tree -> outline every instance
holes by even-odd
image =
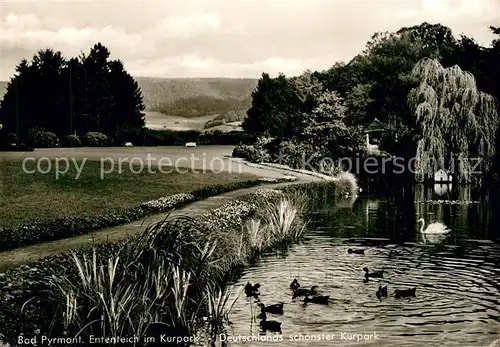
[[[364,84],[358,84],[346,95],[345,99],[345,103],[347,110],[348,115],[345,123],[352,125],[357,124],[369,124],[371,120],[367,117],[367,111],[374,100],[371,97],[372,85],[368,83]]]
[[[336,92],[327,91],[320,96],[318,101],[318,105],[307,119],[307,125],[302,134],[302,139],[306,142],[308,142],[318,151],[326,148],[329,143],[345,132],[347,128],[344,122],[347,108],[344,106],[343,101]]]
[[[248,110],[246,119],[243,124],[243,129],[249,133],[254,134],[268,135],[282,139],[293,138],[297,133],[297,129],[302,123],[301,103],[295,87],[285,76],[281,74],[276,78],[272,78],[264,72],[259,80],[256,88],[252,94],[252,107]]]
[[[121,61],[109,60],[110,52],[106,47],[99,43],[91,49],[89,56],[83,54],[79,57],[66,60],[61,53],[48,49],[38,51],[31,61],[23,60],[16,68],[16,73],[9,83],[3,100],[0,105],[0,122],[5,126],[3,133],[19,133],[19,137],[24,138],[30,129],[42,128],[61,137],[77,132],[82,134],[93,131],[111,133],[121,127],[140,128],[144,126],[144,106],[140,89],[134,79],[125,70]]]
[[[484,160],[494,153],[495,134],[498,124],[497,105],[493,97],[477,89],[475,80],[472,74],[462,70],[456,65],[446,69],[435,59],[425,58],[416,64],[412,72],[420,81],[420,85],[412,90],[408,96],[408,103],[415,116],[418,129],[418,138],[416,154],[416,171],[418,179],[431,178],[435,171],[434,163],[444,164],[445,168],[449,169],[451,160],[459,159],[458,168],[454,173],[459,182],[471,182],[471,163],[469,158],[478,157]]]
[[[136,128],[141,128],[145,126],[145,115],[141,112],[145,109],[143,101],[142,93],[138,84],[131,75],[126,72],[121,61],[116,60],[109,63],[109,88],[114,91],[111,95],[111,100],[110,119],[103,132],[110,133],[119,128],[125,123],[127,127]]]
[[[313,74],[310,70],[306,70],[304,73],[299,76],[293,77],[289,79],[294,88],[297,96],[300,101],[300,108],[301,112],[306,113],[311,113],[318,103],[318,98],[321,97],[324,90],[324,87],[317,75]]]

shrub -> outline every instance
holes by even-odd
[[[106,145],[108,140],[108,138],[105,134],[98,132],[90,132],[86,134],[85,134],[82,139],[82,143],[86,146],[91,147],[102,147]]]
[[[251,162],[257,163],[269,161],[270,159],[269,155],[264,151],[248,145],[240,145],[235,147],[232,153],[232,156],[238,158],[242,158],[246,159]]]
[[[335,177],[336,183],[336,185],[339,191],[339,194],[346,195],[354,196],[357,195],[359,188],[358,181],[354,174],[353,174],[349,172],[342,172]]]
[[[81,146],[81,142],[78,136],[74,135],[66,135],[62,140],[62,146],[71,148],[72,147],[79,147]]]
[[[59,140],[56,134],[52,133],[53,132],[48,132],[41,128],[34,128],[29,131],[26,141],[27,145],[34,148],[51,148],[59,146]]]
[[[280,157],[283,162],[280,164],[286,164],[293,168],[300,169],[304,168],[304,158],[308,161],[309,148],[304,144],[300,142],[290,141],[284,141],[280,143],[279,148]]]

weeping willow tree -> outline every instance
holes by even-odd
[[[413,70],[413,75],[421,82],[419,86],[411,90],[408,96],[409,108],[415,113],[418,132],[418,138],[415,162],[416,175],[418,180],[431,179],[437,167],[453,171],[458,182],[465,183],[471,182],[474,163],[473,158],[479,158],[485,166],[487,162],[486,158],[494,153],[495,134],[498,124],[497,106],[494,98],[488,94],[480,92],[477,88],[474,76],[470,73],[462,70],[456,65],[445,69],[437,60],[425,58],[416,64]]]

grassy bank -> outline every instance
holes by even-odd
[[[0,205],[2,212],[0,219],[0,250],[6,250],[41,242],[59,239],[85,233],[91,230],[123,224],[143,217],[149,214],[163,212],[190,202],[232,190],[256,185],[260,183],[255,176],[243,174],[176,172],[151,174],[147,172],[135,174],[130,171],[130,167],[124,164],[122,173],[114,172],[100,179],[100,162],[87,160],[79,178],[75,179],[77,172],[74,166],[58,179],[53,174],[28,174],[23,172],[21,162],[15,161],[2,161],[2,198]]]
[[[10,270],[0,278],[0,297],[4,300],[0,313],[0,326],[4,327],[4,340],[15,341],[21,332],[28,336],[40,335],[73,337],[78,334],[85,340],[89,335],[102,336],[157,336],[161,334],[196,336],[199,331],[216,333],[224,323],[231,306],[228,300],[230,290],[222,285],[236,270],[248,265],[263,251],[283,247],[301,239],[306,223],[300,218],[307,202],[305,191],[321,196],[328,194],[339,197],[346,193],[336,180],[322,184],[293,184],[282,190],[262,189],[206,213],[198,219],[176,218],[150,227],[144,234],[126,242],[100,245],[95,249],[84,249],[76,254],[53,257],[19,268]]]
[[[130,165],[126,163],[122,164],[123,172],[119,173],[117,168],[101,180],[100,175],[100,161],[86,161],[80,177],[76,180],[77,171],[72,164],[67,172],[56,180],[54,171],[55,161],[51,161],[52,171],[46,174],[36,173],[32,174],[24,173],[22,167],[22,161],[1,160],[1,171],[0,184],[2,188],[0,227],[13,227],[37,221],[51,219],[61,216],[67,216],[89,215],[101,213],[109,213],[134,206],[142,202],[179,193],[187,193],[210,185],[232,183],[256,179],[256,176],[244,174],[215,173],[211,172],[201,173],[194,173],[190,170],[186,173],[173,172],[163,173],[148,173],[146,169],[143,173],[132,174]],[[31,170],[35,169],[35,164],[30,162],[26,169]],[[48,163],[40,166],[43,171],[48,167]]]

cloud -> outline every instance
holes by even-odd
[[[274,74],[281,72],[294,76],[306,69],[320,70],[328,68],[336,62],[348,60],[363,49],[370,36],[376,31],[394,31],[403,26],[417,25],[424,21],[446,24],[457,34],[462,32],[487,45],[492,38],[487,29],[488,25],[500,25],[498,7],[487,0],[465,0],[450,2],[435,0],[424,0],[420,3],[395,1],[346,1],[311,2],[295,1],[279,1],[188,1],[184,2],[156,1],[59,2],[7,3],[2,5],[0,80],[7,80],[22,57],[31,58],[37,50],[50,47],[60,51],[67,56],[76,56],[82,51],[87,53],[93,44],[101,42],[111,50],[112,57],[123,60],[127,69],[135,75],[176,77],[215,76],[244,77],[257,77],[264,71]]]
[[[194,14],[193,15],[168,17],[161,21],[151,32],[151,34],[165,35],[162,37],[178,39],[188,39],[200,34],[205,33],[217,34],[220,29],[220,20],[218,14],[213,12],[208,13]]]

